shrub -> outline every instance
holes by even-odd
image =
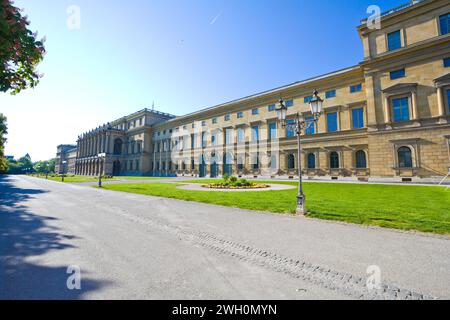
[[[237,177],[233,176],[232,175],[229,179],[231,183],[236,183],[238,181]]]

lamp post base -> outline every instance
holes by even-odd
[[[305,206],[305,196],[303,195],[298,195],[297,198],[297,205],[296,214],[299,215],[303,216],[307,214],[307,210]]]

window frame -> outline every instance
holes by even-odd
[[[401,69],[394,70],[389,73],[390,77],[390,80],[395,80],[400,79],[406,77],[406,70],[405,68],[401,68]]]
[[[335,133],[339,131],[339,116],[338,111],[331,111],[326,113],[326,117],[327,133]],[[336,118],[336,130],[332,131],[330,129],[330,120],[329,116],[333,114],[335,114]]]
[[[336,89],[331,89],[333,90],[329,90],[325,92],[325,98],[328,99],[335,98],[337,93],[336,94]]]
[[[396,151],[397,161],[397,165],[399,169],[413,169],[414,167],[414,162],[413,155],[414,155],[412,147],[404,145],[399,147],[398,147]],[[401,149],[408,149],[409,151],[411,165],[410,166],[402,165],[401,161],[400,154]]]
[[[387,43],[386,48],[388,52],[390,52],[398,50],[402,48],[403,47],[402,30],[403,29],[398,29],[400,30],[393,31],[386,34],[386,39]],[[391,47],[390,36],[395,34],[398,34],[399,40],[398,38],[399,44],[399,46],[394,48]]]
[[[317,157],[315,153],[311,152],[307,154],[306,159],[307,169],[312,170],[318,169],[317,168]],[[310,156],[314,157],[314,164],[311,168]]]
[[[362,106],[359,106],[351,108],[351,121],[352,129],[361,129],[365,128],[366,124],[365,113],[366,115],[365,108]],[[355,126],[355,114],[354,114],[356,110],[362,110],[361,121],[362,119],[362,126]]]
[[[252,115],[259,115],[259,108],[253,108],[251,111]]]
[[[412,111],[411,108],[412,108],[411,103],[411,96],[409,95],[396,95],[398,96],[393,96],[389,98],[390,106],[391,118],[393,123],[398,123],[407,122],[411,120]],[[397,120],[395,119],[394,102],[396,100],[404,100],[402,99],[406,99],[408,106],[407,111],[408,109],[408,119],[406,120]]]
[[[450,12],[439,16],[438,18],[439,34],[440,36],[445,35],[450,33]],[[447,24],[446,29],[447,27],[447,32],[445,33],[443,33],[442,26],[442,20],[441,22],[442,17],[446,17],[447,21]]]
[[[341,168],[341,164],[340,153],[337,151],[331,151],[329,155],[329,168],[332,170],[336,170]],[[336,154],[337,158],[337,166],[332,166],[332,155],[333,155]]]
[[[358,84],[350,85],[349,89],[351,94],[354,93],[362,92],[362,83],[360,83]]]
[[[366,169],[368,168],[367,157],[367,152],[365,150],[361,149],[355,152],[355,168],[358,169]],[[359,154],[363,154],[364,156],[364,166],[359,166],[359,161],[358,156]]]
[[[450,57],[447,57],[443,59],[443,64],[444,68],[449,68],[450,66]]]
[[[276,121],[273,121],[268,123],[268,140],[272,141],[273,140],[277,140],[278,138],[278,125]],[[275,125],[275,128],[271,128],[271,125]],[[275,136],[272,136],[273,131],[274,129]]]

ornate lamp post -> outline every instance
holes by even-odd
[[[61,181],[64,182],[65,170],[65,166],[67,163],[67,161],[62,161],[63,169],[61,176]]]
[[[99,173],[98,182],[98,187],[101,188],[102,188],[102,179],[103,171],[105,170],[106,160],[106,153],[99,153],[98,156],[101,159],[102,163],[102,169]]]
[[[287,108],[285,104],[283,99],[280,99],[278,107],[276,110],[277,112],[277,116],[283,128],[287,128],[293,130],[297,136],[298,148],[298,153],[297,157],[298,163],[298,167],[299,183],[297,199],[297,208],[296,212],[300,215],[305,215],[307,211],[305,204],[306,200],[303,192],[302,177],[302,170],[301,155],[302,151],[301,140],[301,134],[303,130],[307,130],[313,125],[315,125],[322,114],[322,105],[323,101],[318,95],[317,89],[313,92],[313,97],[309,103],[310,107],[313,118],[312,120],[306,120],[297,112],[295,120],[293,124],[288,124],[286,120],[287,112]]]

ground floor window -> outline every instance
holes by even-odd
[[[314,153],[309,153],[307,157],[307,165],[308,169],[315,169],[316,167],[316,157]]]
[[[368,168],[367,167],[366,153],[362,150],[360,150],[355,153],[356,158],[356,168],[360,169],[364,168]]]
[[[330,168],[333,169],[338,169],[340,167],[339,160],[339,156],[337,152],[331,152],[330,155]]]
[[[402,147],[397,150],[398,155],[398,160],[399,168],[411,168],[413,167],[412,158],[412,153],[410,148],[408,147]]]
[[[295,169],[295,159],[294,154],[289,154],[288,157],[288,169],[293,170],[291,169]]]

